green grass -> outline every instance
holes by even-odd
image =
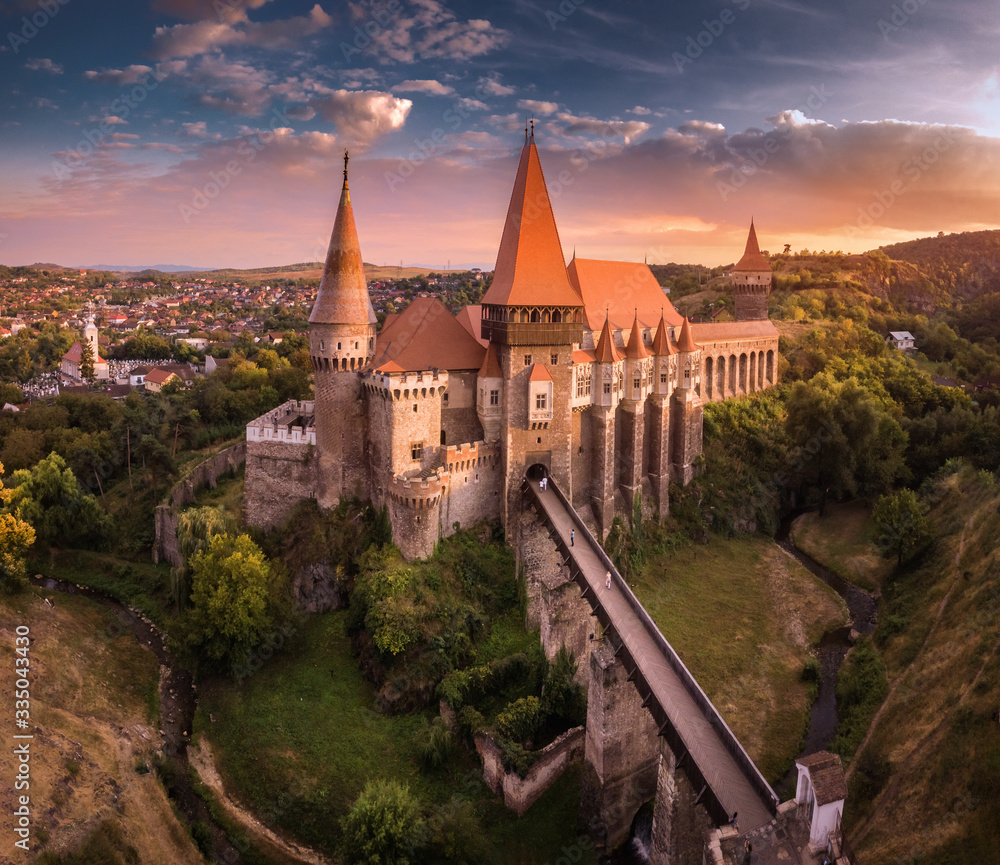
[[[797,518],[792,527],[792,539],[799,548],[832,572],[867,590],[876,591],[892,574],[894,563],[881,558],[872,543],[870,521],[870,510],[861,501],[828,505],[825,516],[821,517],[814,511]]]
[[[713,536],[709,545],[688,545],[673,553],[653,558],[636,581],[635,593],[764,774],[773,782],[783,777],[799,749],[806,728],[812,691],[802,676],[811,645],[846,620],[846,607],[832,590],[783,553],[773,542],[762,537],[744,537],[728,540]]]
[[[338,611],[308,618],[284,654],[239,686],[221,680],[204,684],[195,730],[210,739],[228,788],[264,821],[328,853],[336,853],[340,820],[370,778],[395,778],[408,784],[428,812],[443,806],[459,791],[472,802],[492,844],[485,862],[543,863],[558,858],[560,846],[573,841],[578,797],[576,776],[567,775],[519,821],[483,784],[478,758],[459,747],[450,766],[436,773],[421,773],[415,738],[431,713],[390,717],[375,712],[375,689],[359,672],[345,629],[346,612]]]

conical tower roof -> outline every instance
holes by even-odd
[[[655,356],[671,356],[677,354],[677,350],[670,339],[668,327],[662,314],[655,336],[652,343],[652,351]]]
[[[483,305],[581,306],[583,301],[570,282],[546,185],[532,134],[527,140],[521,154],[491,285],[482,301]]]
[[[348,156],[345,152],[344,177],[341,195],[318,293],[309,319],[310,323],[329,324],[377,324],[377,319],[369,298],[348,185],[347,172]]]
[[[642,338],[642,334],[639,328],[637,316],[634,319],[628,342],[626,346],[626,356],[631,359],[641,359],[650,357],[652,354],[648,348],[644,345]]]
[[[694,341],[691,330],[689,319],[685,316],[681,329],[680,335],[678,341],[678,350],[683,353],[691,353],[699,351],[700,347]]]
[[[621,360],[621,356],[615,345],[608,318],[607,317],[601,332],[595,351],[596,360],[601,363],[613,363]]]
[[[495,346],[491,343],[488,343],[483,363],[477,375],[483,378],[502,378],[502,373],[497,355]]]
[[[769,260],[764,257],[760,250],[753,221],[752,219],[744,254],[734,268],[735,272],[748,272],[771,271]]]

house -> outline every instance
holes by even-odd
[[[912,350],[916,347],[913,335],[906,331],[895,331],[890,333],[886,338],[887,344],[898,350]]]
[[[795,764],[798,774],[795,800],[799,807],[804,808],[811,815],[809,847],[812,852],[826,849],[831,833],[839,828],[847,792],[845,776],[840,757],[829,752],[821,751],[796,760]]]
[[[173,381],[180,381],[180,379],[174,372],[158,368],[153,368],[145,377],[144,387],[149,392],[157,393],[161,391],[163,387]]]

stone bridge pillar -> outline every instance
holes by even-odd
[[[659,760],[659,748],[656,726],[649,712],[645,709],[621,662],[616,659],[612,647],[606,643],[595,648],[590,655],[590,681],[586,729],[585,761],[581,794],[581,820],[597,844],[611,850],[628,837],[635,814],[643,803],[653,798],[656,792]]]
[[[521,520],[518,559],[523,570],[527,600],[527,628],[539,628],[542,647],[548,659],[553,660],[563,645],[573,654],[577,664],[576,682],[588,688],[589,676],[588,657],[591,645],[590,636],[598,631],[598,623],[592,615],[589,603],[583,598],[580,588],[573,580],[560,552],[548,533],[548,525],[529,511]]]

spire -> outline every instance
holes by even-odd
[[[770,264],[760,251],[755,229],[754,223],[752,218],[745,250],[743,256],[733,270],[745,272],[750,271],[771,271]]]
[[[621,356],[616,348],[610,328],[609,318],[607,318],[603,327],[595,350],[596,360],[602,363],[613,363],[621,360]]]
[[[671,356],[677,354],[677,350],[674,346],[669,336],[669,331],[661,309],[661,318],[659,322],[657,330],[652,343],[652,351],[655,356]]]
[[[309,319],[310,323],[331,324],[376,324],[377,320],[369,298],[348,185],[348,165],[349,155],[345,150],[344,161],[344,177],[340,199],[319,290]]]
[[[487,345],[487,349],[478,376],[482,378],[502,378],[502,373],[494,344],[492,342]]]
[[[681,353],[693,353],[699,351],[700,347],[694,342],[691,330],[689,319],[684,317],[678,342],[678,348]]]
[[[534,140],[529,137],[522,151],[502,236],[492,284],[481,302],[485,305],[508,305],[580,307],[583,301],[570,283],[554,217]]]
[[[631,359],[643,359],[651,356],[652,352],[644,345],[636,314],[626,348],[626,356]]]

